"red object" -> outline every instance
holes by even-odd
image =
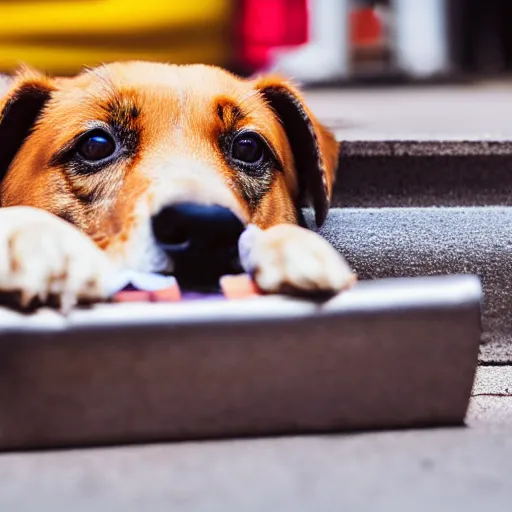
[[[156,291],[150,292],[150,298],[151,302],[177,302],[181,300],[181,292],[179,287],[177,284],[168,288]]]
[[[350,16],[351,43],[355,45],[370,45],[379,43],[382,37],[382,23],[374,9],[370,8],[363,8],[359,9],[355,9]]]
[[[271,58],[271,50],[277,47],[286,47],[304,44],[308,41],[308,28],[309,21],[308,0],[242,0],[239,10],[238,26],[239,30],[239,57],[244,65],[257,69],[267,66]]]
[[[146,302],[150,301],[151,297],[150,292],[145,291],[133,290],[128,291],[122,291],[115,294],[114,298],[114,302]]]
[[[240,275],[229,275],[223,276],[220,280],[220,286],[225,298],[230,299],[239,299],[253,297],[261,294],[253,280],[250,276],[246,274]]]

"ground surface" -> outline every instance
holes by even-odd
[[[499,83],[491,82],[482,84],[427,87],[402,87],[367,89],[336,89],[312,90],[307,92],[306,99],[315,113],[327,124],[332,127],[340,140],[380,141],[385,140],[448,141],[459,141],[512,140],[512,83]]]
[[[7,454],[0,457],[0,510],[13,511],[31,510],[116,512],[147,511],[282,511],[307,512],[349,510],[416,511],[509,511],[512,495],[512,375],[511,368],[480,368],[466,427],[442,429],[269,439],[174,444],[37,453]]]

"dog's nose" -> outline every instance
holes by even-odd
[[[238,240],[244,228],[243,224],[237,216],[227,208],[215,205],[203,205],[192,203],[182,203],[164,207],[152,220],[153,232],[158,244],[171,258],[174,264],[174,274],[184,284],[202,285],[209,286],[213,282],[217,282],[221,275],[240,271],[238,260]]]
[[[173,246],[186,244],[212,247],[224,245],[227,241],[229,243],[238,238],[243,230],[243,223],[227,208],[215,205],[203,205],[192,203],[183,203],[165,207],[152,220],[154,236],[162,246]]]

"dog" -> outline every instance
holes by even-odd
[[[81,301],[101,301],[109,298],[109,279],[121,268],[175,275],[192,282],[198,275],[208,280],[229,272],[250,271],[263,293],[336,293],[352,285],[356,277],[342,256],[319,235],[303,226],[301,210],[304,205],[313,205],[317,225],[322,225],[328,212],[338,160],[338,144],[333,135],[312,115],[296,86],[279,77],[240,78],[221,68],[202,65],[177,65],[132,61],[102,65],[71,77],[50,77],[24,66],[10,80],[0,102],[0,291],[17,293],[22,307],[35,303],[48,304],[52,298],[69,307]]]

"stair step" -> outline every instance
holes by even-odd
[[[362,279],[371,279],[387,277],[456,274],[477,274],[482,280],[484,293],[483,316],[483,335],[480,358],[482,363],[495,364],[512,363],[512,207],[493,207],[386,208],[333,208],[324,224],[319,231],[326,238],[343,254]],[[312,211],[306,211],[306,220],[313,227]]]
[[[473,142],[420,143],[398,142],[370,142],[344,142],[340,155],[339,168],[333,195],[333,206],[348,207],[388,207],[469,206],[512,205],[512,142],[495,143]]]

